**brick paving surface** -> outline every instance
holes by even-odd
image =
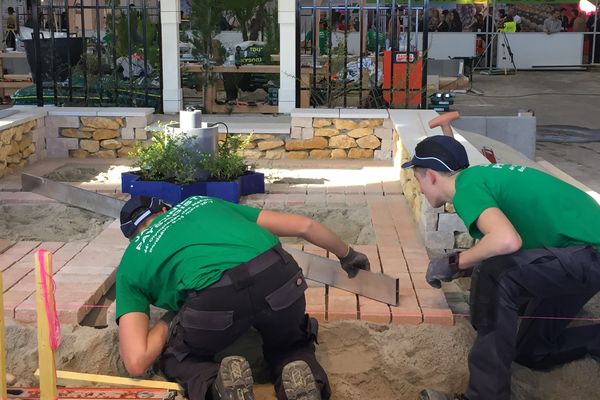
[[[311,162],[308,170],[304,164],[291,160],[268,164],[271,174],[294,178],[291,183],[272,183],[267,185],[267,193],[249,196],[243,199],[244,203],[259,207],[282,209],[295,206],[338,208],[368,207],[375,236],[375,244],[353,246],[370,257],[371,271],[388,275],[400,279],[400,302],[398,306],[391,306],[338,289],[311,282],[306,292],[307,311],[321,321],[362,320],[384,324],[413,324],[428,323],[448,325],[453,323],[453,316],[442,291],[433,289],[426,284],[424,277],[428,262],[428,257],[412,214],[403,196],[397,173],[391,166],[381,162],[365,163]],[[91,241],[66,243],[25,241],[15,242],[0,240],[0,270],[3,276],[4,306],[6,315],[22,322],[35,322],[35,303],[34,254],[37,249],[46,248],[54,253],[53,266],[56,288],[57,310],[62,323],[78,324],[114,283],[116,270],[127,243],[116,221]],[[13,179],[0,184],[0,202],[27,201],[50,201],[43,197],[24,192],[1,192],[2,188],[19,189],[18,183]],[[103,185],[78,185],[84,188],[123,197],[114,181]],[[307,243],[302,245],[304,251],[326,257],[336,257],[313,245]],[[50,170],[65,163],[53,162],[44,164]],[[46,172],[41,165],[32,171],[40,175]],[[331,176],[336,170],[340,176]]]

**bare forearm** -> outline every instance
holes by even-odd
[[[306,231],[300,236],[309,242],[325,249],[339,257],[343,257],[348,254],[349,246],[335,234],[323,225],[318,222],[313,220]]]
[[[134,376],[142,375],[154,362],[160,355],[167,339],[168,331],[168,324],[160,319],[147,333],[145,347],[141,338],[137,343],[120,341],[120,351],[126,368],[129,373]]]
[[[480,241],[471,248],[465,251],[461,252],[459,259],[459,269],[470,269],[487,259],[496,256],[513,253],[513,252],[517,251],[519,246],[515,243],[507,243],[504,239],[502,235],[490,234],[484,236]]]

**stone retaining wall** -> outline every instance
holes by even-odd
[[[145,127],[151,122],[152,114],[146,116],[122,117],[100,116],[74,116],[64,115],[54,116],[50,115],[46,117],[46,132],[47,136],[46,143],[48,157],[97,158],[128,158],[128,153],[133,151],[135,142],[149,139]]]
[[[43,151],[44,131],[44,118],[38,118],[4,129],[0,129],[0,177],[10,174],[16,169],[37,161],[40,157],[39,153]]]

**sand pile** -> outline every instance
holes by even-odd
[[[424,386],[451,391],[463,390],[468,380],[467,357],[474,333],[469,324],[462,319],[453,327],[429,325],[409,326],[379,325],[362,322],[344,322],[321,325],[317,355],[330,376],[334,394],[333,399],[413,400]],[[513,399],[525,400],[538,399],[550,400],[581,399],[598,399],[598,392],[595,382],[600,373],[600,364],[589,357],[549,372],[536,372],[514,364]],[[100,330],[86,327],[63,328],[63,341],[57,357],[57,368],[80,372],[125,375],[119,359],[116,328],[109,328]],[[8,371],[17,376],[19,386],[36,384],[33,374],[37,363],[35,326],[11,326],[7,329]],[[257,400],[273,399],[271,385],[257,385]],[[256,342],[255,350],[260,348]]]

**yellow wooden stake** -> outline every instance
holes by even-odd
[[[58,398],[58,394],[56,382],[56,375],[55,356],[54,351],[50,345],[48,316],[45,305],[44,292],[42,284],[40,257],[44,264],[46,276],[45,278],[47,291],[48,301],[52,308],[54,307],[54,294],[51,289],[49,282],[52,278],[52,257],[51,253],[45,250],[41,250],[36,253],[35,261],[36,265],[36,303],[37,315],[38,351],[40,378],[40,400],[54,400]],[[37,255],[41,252],[41,257]]]
[[[7,399],[7,393],[6,370],[6,350],[4,316],[3,291],[2,272],[0,272],[0,399],[4,400]]]

